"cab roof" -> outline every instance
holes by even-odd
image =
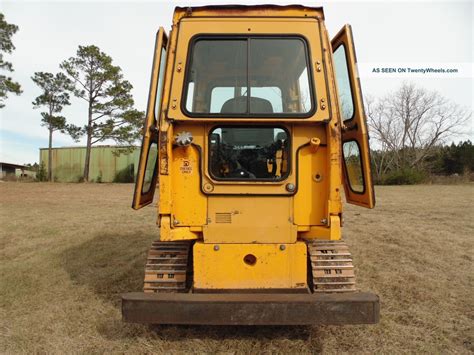
[[[304,17],[316,18],[324,20],[324,13],[322,7],[310,7],[299,5],[286,5],[282,6],[278,5],[209,5],[211,6],[189,7],[176,7],[174,14],[173,23],[178,23],[182,18],[189,17]]]

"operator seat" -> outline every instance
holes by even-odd
[[[240,152],[239,157],[239,163],[243,165],[248,172],[252,173],[257,178],[270,178],[272,177],[268,170],[266,160],[261,158],[255,149],[245,149]],[[232,114],[245,113],[247,110],[247,96],[240,96],[227,100],[223,105],[221,109],[221,113],[228,113]],[[269,114],[273,113],[273,108],[269,100],[255,97],[250,97],[250,112],[257,114],[261,113],[265,114]]]
[[[224,103],[221,109],[221,113],[228,113],[232,114],[245,113],[247,110],[246,106],[247,104],[247,96],[239,96],[228,100]],[[256,97],[250,97],[250,111],[255,114],[262,113],[266,114],[273,113],[273,109],[272,104],[268,100]]]

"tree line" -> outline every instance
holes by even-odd
[[[470,139],[449,145],[440,145],[435,147],[422,165],[415,167],[408,167],[398,168],[394,166],[382,172],[379,168],[384,160],[391,160],[391,155],[400,154],[402,152],[383,152],[379,150],[372,150],[371,154],[373,177],[376,184],[390,185],[411,184],[424,183],[434,181],[438,181],[437,177],[442,177],[453,178],[452,181],[460,181],[465,182],[470,181],[474,181],[474,146]]]
[[[93,145],[110,139],[123,146],[131,146],[140,135],[140,131],[144,116],[144,112],[135,109],[131,91],[133,87],[129,81],[125,80],[121,68],[113,63],[112,58],[94,45],[78,46],[75,56],[61,61],[59,73],[41,72],[35,72],[31,79],[41,90],[41,94],[32,103],[34,109],[41,109],[41,124],[49,130],[47,180],[52,181],[52,156],[53,134],[58,131],[69,135],[77,142],[81,137],[86,137],[86,150],[83,177],[83,181],[89,181],[89,176],[91,149]],[[13,64],[3,61],[3,53],[11,53],[15,48],[12,41],[12,37],[18,30],[18,26],[9,23],[5,20],[4,15],[0,13],[0,68],[13,73]],[[71,95],[85,101],[87,105],[86,123],[81,127],[67,122],[67,118],[60,114],[65,106],[71,105]],[[5,75],[0,75],[0,107],[4,107],[9,92],[18,95],[22,94],[21,86]]]

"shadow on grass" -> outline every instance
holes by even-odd
[[[120,297],[121,293],[141,290],[143,285],[143,276],[147,250],[151,242],[150,236],[134,232],[115,234],[101,234],[90,240],[78,246],[66,250],[62,255],[62,264],[74,283],[87,286],[95,292],[98,296],[106,301],[113,303],[115,307],[120,307]]]
[[[78,246],[66,250],[62,255],[62,264],[74,283],[87,286],[102,299],[113,304],[115,308],[120,309],[120,295],[126,292],[141,291],[143,285],[144,267],[147,251],[152,239],[148,236],[135,231],[130,233],[112,234],[102,234]],[[165,325],[155,326],[147,326],[127,324],[117,319],[105,319],[98,327],[98,331],[108,339],[132,339],[145,338],[151,341],[158,341],[179,342],[188,339],[205,339],[218,341],[223,339],[274,340],[282,339],[301,340],[308,340],[311,336],[312,327],[304,326],[198,326],[194,325],[180,326]]]
[[[226,339],[241,340],[249,339],[268,340],[288,339],[295,340],[307,340],[310,336],[311,330],[311,326],[198,326],[194,325],[178,326],[174,326],[152,325],[149,329],[167,340],[179,341],[191,338],[199,339],[218,340]]]
[[[158,342],[174,342],[179,343],[197,339],[201,341],[213,341],[217,342],[226,340],[232,340],[237,341],[241,340],[260,341],[286,340],[295,341],[307,341],[320,338],[319,334],[318,327],[304,326],[220,326],[198,325],[150,325],[128,324],[118,320],[104,322],[98,327],[98,331],[105,337],[110,340],[137,339],[151,343]],[[317,345],[315,351],[318,351]]]

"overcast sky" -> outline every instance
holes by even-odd
[[[226,3],[253,4],[253,1],[151,1],[147,2],[105,1],[55,1],[51,2],[39,1],[1,0],[0,7],[8,22],[19,26],[19,32],[12,38],[17,50],[5,59],[13,63],[15,71],[11,76],[22,85],[23,93],[20,97],[10,96],[6,103],[6,107],[0,110],[0,161],[15,163],[32,163],[38,161],[39,147],[47,147],[48,132],[40,123],[40,110],[33,110],[31,102],[41,93],[30,78],[37,71],[57,72],[61,61],[74,55],[78,46],[94,44],[113,58],[115,65],[119,65],[123,70],[125,78],[134,85],[133,93],[137,109],[145,111],[155,34],[159,26],[163,26],[169,33],[174,6],[181,6]],[[353,29],[363,92],[375,96],[382,96],[397,88],[404,81],[411,81],[430,90],[436,90],[453,101],[473,109],[474,96],[473,81],[473,24],[474,10],[472,2],[420,1],[362,2],[325,1],[316,3],[323,5],[328,29],[331,37],[346,23],[350,23]],[[458,69],[458,74],[393,74],[373,73],[373,68],[406,68],[433,68]],[[87,118],[87,108],[84,102],[74,99],[71,105],[63,111],[69,122],[83,126]],[[55,133],[53,144],[57,146],[82,145],[72,141],[68,136]],[[464,139],[473,137],[473,120],[466,125]],[[284,4],[297,2],[262,1],[266,3]],[[315,7],[315,1],[300,2]]]

